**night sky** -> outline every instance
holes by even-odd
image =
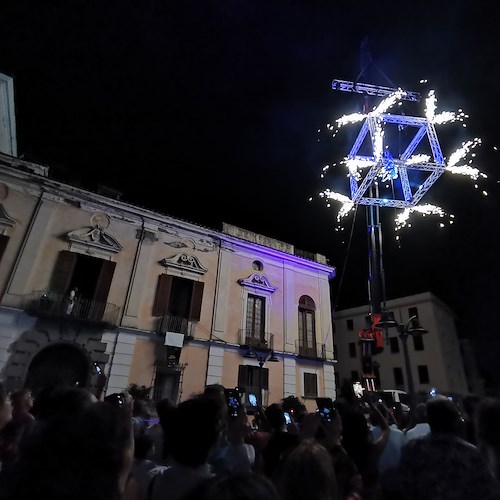
[[[129,0],[41,1],[4,0],[0,17],[0,71],[15,78],[18,151],[23,158],[50,166],[54,177],[94,190],[100,184],[121,190],[123,200],[215,229],[225,222],[294,244],[302,250],[324,253],[339,272],[333,284],[333,299],[339,309],[367,303],[367,239],[364,207],[359,208],[350,245],[348,243],[353,217],[346,219],[343,232],[335,232],[337,204],[328,209],[316,194],[326,188],[349,193],[344,169],[333,169],[321,180],[322,166],[340,161],[349,151],[357,129],[344,129],[333,139],[325,127],[343,114],[360,111],[360,96],[331,91],[332,79],[356,80],[360,72],[360,44],[366,37],[373,62],[360,80],[382,85],[392,84],[424,93],[433,88],[438,98],[438,111],[463,109],[469,116],[466,129],[455,123],[437,129],[445,157],[467,139],[483,138],[474,164],[489,176],[477,190],[468,178],[443,175],[423,200],[440,206],[455,216],[455,224],[439,229],[439,218],[415,218],[411,229],[402,230],[399,244],[395,240],[393,210],[383,211],[384,257],[388,298],[430,290],[457,312],[459,331],[473,340],[486,378],[500,387],[493,364],[497,362],[499,261],[498,242],[499,161],[496,145],[499,71],[497,45],[498,16],[485,1],[444,0],[433,5],[416,2],[341,2],[318,0],[203,0],[193,1]],[[404,104],[404,113],[422,117],[423,104]],[[425,77],[428,86],[418,84]]]

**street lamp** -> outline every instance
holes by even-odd
[[[274,350],[269,351],[264,353],[258,353],[252,346],[248,346],[248,350],[242,357],[250,359],[256,359],[258,363],[259,367],[259,398],[262,407],[262,379],[263,367],[266,361],[273,362],[279,362],[279,360],[276,356]]]
[[[420,324],[417,316],[415,315],[410,318],[406,324],[402,323],[398,323],[394,320],[388,317],[387,322],[381,325],[379,321],[378,326],[386,328],[391,328],[396,327],[403,347],[403,351],[407,381],[409,399],[411,409],[415,409],[415,391],[411,363],[408,350],[407,341],[409,336],[416,336],[428,333],[428,330],[424,329]]]

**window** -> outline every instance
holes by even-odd
[[[399,342],[398,337],[392,337],[389,339],[390,343],[390,349],[391,353],[399,353]]]
[[[260,340],[265,341],[265,299],[266,298],[249,294],[247,300],[246,329],[246,336],[249,337]]]
[[[353,371],[351,371],[351,381],[354,382],[360,381],[359,372],[355,370]]]
[[[304,372],[304,398],[314,398],[318,397],[317,384],[317,375],[314,373],[310,373]]]
[[[115,262],[69,251],[60,251],[51,277],[50,288],[51,292],[62,297],[69,295],[74,290],[74,303],[71,309],[71,316],[95,320],[101,320],[105,314],[107,300],[116,264]]]
[[[180,381],[180,373],[177,371],[172,370],[172,371],[165,370],[164,372],[160,371],[156,373],[153,392],[153,397],[156,402],[164,398],[168,398],[171,402],[176,402],[178,396]]]
[[[416,307],[412,307],[408,309],[408,317],[410,318],[414,316],[416,316],[418,320],[418,308]]]
[[[9,238],[8,236],[4,235],[0,235],[0,262],[5,251]]]
[[[397,387],[405,386],[404,385],[404,381],[402,369],[399,367],[395,367],[393,370],[395,385]]]
[[[349,343],[349,357],[352,358],[356,358],[356,345],[354,342],[350,342],[352,343]]]
[[[346,323],[347,323],[347,330],[352,331],[354,330],[353,319],[348,319]]]
[[[426,365],[420,365],[416,368],[418,369],[419,381],[422,384],[429,384],[430,381],[429,376],[428,369]]]
[[[306,356],[317,357],[316,347],[315,322],[315,311],[316,307],[312,298],[308,296],[302,296],[299,301],[298,320],[299,346],[299,354]]]
[[[269,369],[263,367],[262,370],[259,366],[247,365],[239,365],[238,378],[238,386],[246,388],[258,388],[259,386],[264,390],[268,390],[269,380]]]
[[[262,271],[263,269],[263,265],[259,260],[258,262],[257,260],[252,262],[252,268],[257,271]]]
[[[424,349],[423,336],[421,335],[416,335],[412,336],[414,348],[415,351],[423,351]]]
[[[153,316],[169,317],[169,331],[181,333],[187,333],[188,321],[199,321],[201,312],[202,299],[204,283],[166,274],[161,274],[159,278],[153,309]]]

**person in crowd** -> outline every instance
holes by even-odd
[[[0,382],[0,432],[4,428],[7,423],[11,420],[12,416],[12,408],[11,401],[9,395],[5,389],[5,387]]]
[[[491,471],[498,481],[500,478],[500,400],[496,398],[486,398],[478,404],[477,411],[477,429],[475,434],[477,437],[477,445],[480,452],[486,461]]]
[[[160,465],[166,465],[169,457],[169,446],[165,439],[166,433],[165,429],[169,426],[169,418],[175,408],[174,403],[168,398],[161,398],[156,405],[157,414],[159,419],[158,423],[153,425],[146,430],[146,434],[152,438],[154,445],[154,453],[152,457],[152,461]]]
[[[148,434],[140,434],[135,436],[134,441],[134,457],[130,474],[129,481],[133,480],[135,484],[134,487],[136,493],[136,497],[143,499],[146,498],[150,481],[150,471],[156,467],[156,465],[151,459],[155,452],[153,439]]]
[[[227,425],[227,436],[228,444],[224,456],[225,470],[230,474],[242,474],[251,472],[255,463],[255,450],[253,445],[245,442],[250,431],[250,427],[247,415],[243,408],[236,417],[229,417]]]
[[[25,388],[13,393],[10,398],[12,406],[12,417],[0,432],[0,460],[4,473],[11,468],[19,457],[21,443],[27,433],[29,433],[34,423],[34,418],[30,411],[33,405],[33,400],[30,389]]]
[[[277,472],[287,454],[297,446],[299,442],[299,438],[297,434],[288,433],[286,429],[286,422],[283,407],[279,404],[275,403],[267,407],[265,411],[266,418],[271,430],[271,436],[267,444],[262,453],[263,467],[263,471],[266,476],[272,479]]]
[[[66,416],[69,418],[73,415],[83,411],[97,401],[96,397],[89,391],[80,387],[49,386],[42,389],[38,392],[33,405],[32,411],[37,421],[44,421],[55,417],[60,418]]]
[[[337,500],[338,496],[337,482],[332,460],[326,449],[312,438],[301,442],[287,455],[275,479],[283,499],[290,500]]]
[[[170,424],[166,430],[171,453],[171,466],[154,469],[150,472],[151,480],[148,489],[148,500],[161,500],[165,498],[172,500],[180,500],[204,480],[213,476],[208,461],[211,452],[217,444],[222,427],[221,420],[220,406],[212,399],[200,396],[181,402],[171,415]]]
[[[120,500],[123,496],[133,457],[132,423],[128,413],[101,401],[89,406],[75,414],[57,414],[37,424],[25,442],[20,457],[11,474],[0,489],[0,500],[32,500],[36,498],[46,498],[52,500]]]
[[[468,394],[462,399],[463,415],[465,423],[465,439],[473,445],[477,445],[477,438],[476,433],[477,429],[476,422],[476,415],[478,407],[482,399],[479,395],[475,394]]]
[[[421,437],[426,436],[430,431],[430,427],[427,421],[427,411],[425,403],[419,403],[415,408],[413,412],[412,419],[412,423],[410,428],[406,432],[406,437],[407,441]]]
[[[435,396],[426,402],[428,422],[431,430],[429,434],[423,437],[409,441],[403,450],[399,468],[382,478],[384,500],[394,500],[404,498],[410,500],[426,500],[430,499],[449,500],[464,500],[474,498],[481,498],[481,500],[500,500],[500,483],[496,480],[476,447],[461,438],[464,433],[464,421],[454,403],[444,396]]]
[[[148,405],[146,401],[139,398],[135,398],[132,402],[132,414],[134,433],[134,437],[145,433],[149,426],[149,422],[150,414]]]
[[[322,421],[318,414],[310,414],[308,419],[315,422],[316,428],[314,432],[316,441],[323,446],[329,453],[332,460],[337,482],[338,498],[342,500],[358,500],[363,489],[362,477],[358,471],[356,466],[343,447],[341,442],[342,438],[342,421],[339,411],[336,409],[330,422]]]
[[[363,500],[370,500],[380,497],[379,491],[380,487],[379,483],[378,460],[389,438],[389,425],[381,414],[380,417],[381,435],[376,439],[374,439],[363,411],[359,406],[347,406],[340,408],[343,427],[343,433],[342,444],[350,458],[352,459],[361,475],[363,484],[362,496]],[[361,401],[367,405],[371,412],[379,412],[369,396],[365,394]]]
[[[233,474],[226,476],[216,476],[202,482],[195,490],[185,497],[183,500],[281,500],[273,483],[266,477],[261,474],[253,473],[246,473],[244,474]]]
[[[380,474],[389,469],[396,468],[399,464],[401,456],[401,451],[407,440],[405,435],[398,427],[395,420],[383,403],[379,403],[375,406],[378,411],[372,411],[370,415],[372,426],[371,430],[374,440],[378,439],[382,433],[382,428],[385,423],[389,423],[389,435],[386,443],[378,459],[378,469]]]

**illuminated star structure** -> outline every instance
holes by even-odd
[[[446,122],[463,121],[467,116],[461,111],[436,114],[436,99],[433,90],[429,94],[426,103],[425,117],[418,117],[387,113],[389,109],[403,99],[407,98],[407,92],[400,89],[387,96],[372,112],[346,115],[337,120],[338,128],[349,124],[363,122],[355,142],[343,163],[347,166],[350,185],[350,197],[326,189],[319,195],[343,203],[338,215],[338,220],[348,214],[356,204],[399,208],[404,210],[396,219],[396,229],[403,227],[411,212],[444,216],[444,210],[433,205],[417,205],[422,198],[442,174],[446,172],[468,176],[473,179],[487,176],[469,165],[459,165],[474,147],[482,142],[477,138],[464,143],[446,160],[441,149],[435,126]],[[391,144],[396,143],[402,152],[398,154],[391,153]],[[400,142],[402,129],[409,140],[402,146]],[[394,133],[398,134],[398,141],[394,141]]]

